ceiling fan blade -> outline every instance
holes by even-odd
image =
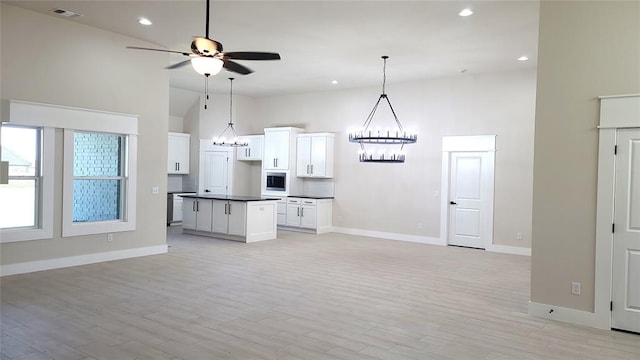
[[[224,53],[224,57],[229,59],[244,60],[280,60],[281,58],[278,53],[264,52],[228,52]]]
[[[222,51],[222,44],[214,40],[207,38],[199,37],[195,37],[191,44],[191,48],[194,53],[200,55],[213,55],[217,53]]]
[[[191,59],[189,59],[184,61],[165,67],[165,69],[174,69],[182,67],[190,63],[191,61]]]
[[[191,55],[190,54],[185,52],[170,50],[161,49],[147,48],[141,47],[127,46],[126,48],[130,49],[145,50],[163,52],[176,53],[181,54],[187,56]]]
[[[250,69],[238,63],[229,60],[223,59],[223,67],[229,71],[232,71],[238,73],[242,75],[246,75],[251,73],[254,72]]]

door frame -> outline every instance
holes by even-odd
[[[610,304],[612,300],[613,264],[613,238],[612,225],[614,221],[614,211],[616,159],[614,151],[617,140],[618,130],[624,128],[640,128],[640,94],[632,94],[628,95],[600,96],[599,146],[598,159],[597,195],[596,216],[595,273],[594,296],[594,311],[592,319],[584,319],[592,326],[604,329],[611,329],[612,315]]]
[[[493,243],[493,224],[495,181],[495,148],[496,135],[472,135],[468,136],[443,136],[442,141],[442,164],[441,187],[440,195],[441,199],[440,240],[441,245],[448,245],[449,231],[449,203],[450,161],[452,152],[487,152],[486,163],[482,166],[483,176],[488,180],[485,189],[489,194],[486,205],[488,210],[483,218],[483,238],[487,239],[484,245],[485,249],[489,249]]]

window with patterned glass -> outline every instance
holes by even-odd
[[[86,222],[117,221],[124,220],[126,176],[126,136],[117,134],[85,132],[76,131],[73,135],[73,203],[72,222],[77,223]]]

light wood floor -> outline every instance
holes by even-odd
[[[279,240],[247,244],[179,234],[180,227],[169,228],[169,254],[1,278],[1,359],[102,359],[115,360],[138,359],[577,359],[640,359],[640,336],[630,334],[579,327],[531,317],[526,314],[529,291],[530,258],[461,248],[443,247],[336,234],[316,236],[281,231]]]

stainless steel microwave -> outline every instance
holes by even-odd
[[[282,192],[286,191],[286,173],[282,172],[266,172],[266,190],[271,191],[282,191]]]

